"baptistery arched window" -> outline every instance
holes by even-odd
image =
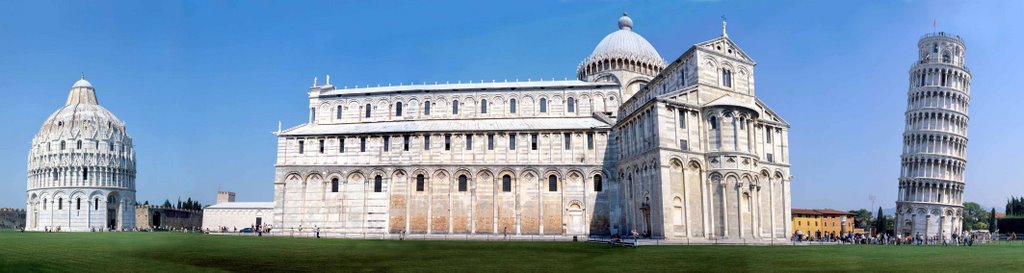
[[[76,145],[76,149],[82,149],[82,141],[80,140],[78,140]]]
[[[569,97],[567,101],[567,111],[571,113],[571,112],[575,112],[575,99],[571,97]]]
[[[549,182],[549,191],[554,192],[558,190],[558,179],[555,175],[551,175],[550,174],[548,184]]]
[[[94,207],[94,211],[98,210],[99,200],[98,198],[94,198],[94,202],[93,203]]]
[[[468,178],[464,175],[460,175],[458,178],[458,191],[463,192],[467,191],[468,185]]]
[[[47,208],[47,203],[48,203],[47,199],[44,198],[42,203],[43,205],[43,210],[46,210]]]
[[[425,101],[424,104],[424,115],[430,115],[430,110],[431,102],[429,101]]]
[[[336,108],[336,119],[342,119],[343,113],[343,107],[342,105],[338,105]]]
[[[402,102],[397,102],[396,105],[395,111],[396,111],[395,115],[398,117],[401,117],[402,115],[402,106],[403,106]]]
[[[545,98],[541,98],[539,104],[541,113],[546,113],[547,111],[547,99]]]
[[[366,104],[365,107],[365,116],[366,118],[370,118],[371,116],[371,104]]]
[[[81,210],[81,198],[77,198],[76,203],[76,210]]]
[[[82,172],[83,180],[88,180],[88,168],[83,168]]]
[[[482,99],[481,102],[481,112],[482,114],[486,114],[487,112],[487,101],[486,99]]]
[[[511,192],[511,187],[512,189],[511,182],[511,176],[509,175],[504,175],[502,178],[502,191],[505,192]]]
[[[61,151],[65,150],[66,146],[66,142],[65,141],[61,141],[60,146],[60,150],[63,150]]]
[[[509,109],[510,113],[516,113],[517,103],[516,99],[512,98],[514,99],[510,99],[509,105]]]
[[[382,176],[378,175],[374,177],[374,192],[382,192]]]
[[[58,210],[62,210],[63,208],[63,198],[59,198],[58,201]]]
[[[424,175],[420,174],[421,175],[417,175],[416,180],[416,191],[420,192],[424,191],[425,178]]]
[[[331,182],[331,192],[339,192],[339,179],[337,178],[333,178]]]
[[[452,113],[456,115],[459,114],[459,101],[457,100],[453,100],[452,103]]]

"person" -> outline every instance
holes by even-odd
[[[636,247],[638,243],[638,236],[639,236],[638,232],[634,229],[631,231],[634,241],[634,242],[633,246]]]
[[[316,238],[320,238],[320,228],[317,226],[315,226],[315,232]]]
[[[508,238],[508,234],[507,227],[508,226],[504,227],[503,234],[504,240],[507,240]]]

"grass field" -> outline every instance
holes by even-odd
[[[56,271],[91,272],[202,272],[225,271],[265,272],[280,271],[338,271],[543,272],[669,272],[692,271],[759,272],[835,271],[883,272],[1024,272],[1024,246],[985,245],[970,247],[866,246],[860,245],[826,246],[644,246],[634,249],[584,243],[550,242],[400,241],[218,236],[173,233],[35,233],[0,232],[0,271],[11,272]]]

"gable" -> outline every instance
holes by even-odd
[[[717,38],[697,44],[694,46],[705,51],[713,52],[716,54],[729,57],[751,63],[751,64],[755,64],[756,62],[733,42],[733,41],[726,36],[722,36]]]

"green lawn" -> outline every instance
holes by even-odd
[[[179,272],[230,271],[264,272],[273,271],[438,271],[488,272],[495,271],[520,272],[591,272],[595,271],[640,272],[716,271],[737,272],[855,271],[860,272],[1024,272],[1024,246],[988,245],[969,247],[865,246],[644,246],[636,249],[614,248],[597,244],[558,242],[394,241],[222,236],[172,233],[34,233],[0,232],[0,271],[72,271],[76,272],[167,271]]]

